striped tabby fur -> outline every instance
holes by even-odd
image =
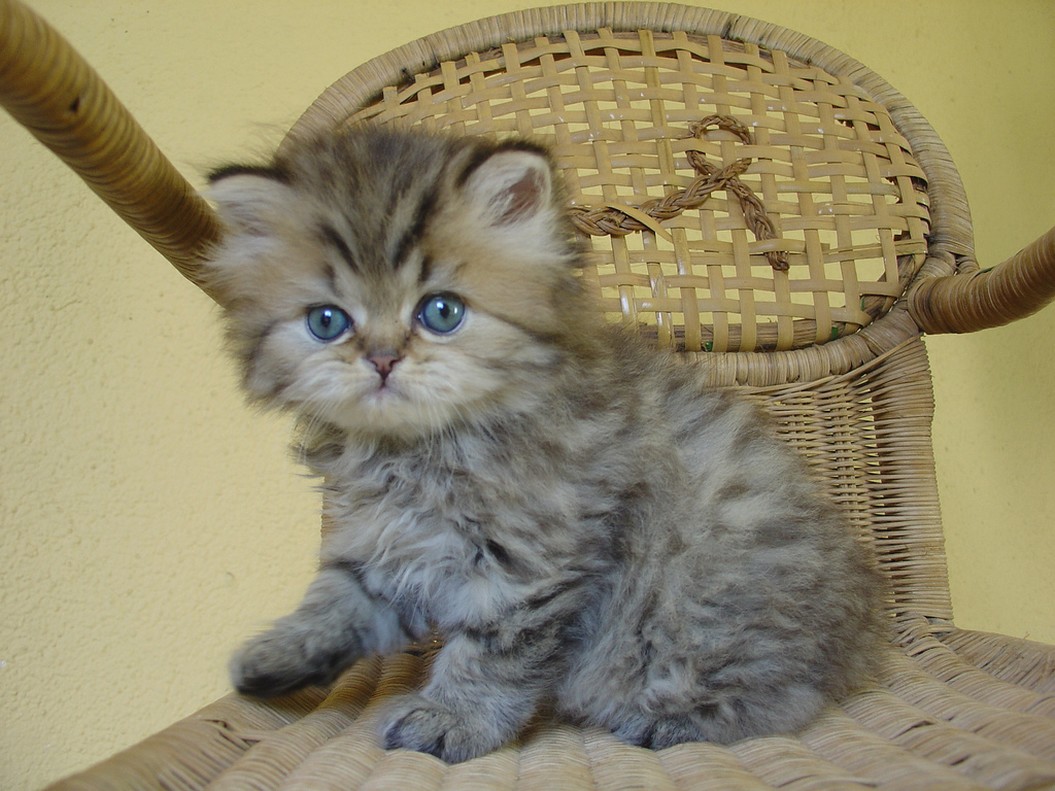
[[[230,342],[253,400],[293,411],[301,420],[304,459],[325,481],[327,519],[320,569],[298,609],[242,648],[231,662],[234,685],[245,694],[276,695],[313,683],[328,683],[363,654],[395,651],[436,628],[445,639],[424,689],[392,701],[380,735],[385,746],[427,751],[451,762],[476,757],[514,738],[543,703],[571,721],[604,726],[632,743],[658,747],[699,739],[727,742],[751,735],[793,731],[868,676],[884,638],[880,583],[865,550],[806,473],[802,461],[775,439],[756,410],[730,393],[702,389],[693,370],[602,321],[580,287],[581,248],[569,228],[549,159],[533,146],[360,128],[294,147],[265,167],[229,167],[215,173],[211,189],[228,231],[207,270],[226,307]]]

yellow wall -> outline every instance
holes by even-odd
[[[0,415],[0,788],[31,788],[106,756],[225,693],[227,653],[246,635],[296,602],[310,573],[316,544],[315,497],[285,455],[286,422],[253,414],[242,406],[230,367],[220,355],[215,309],[5,114],[0,119]],[[182,0],[31,0],[101,72],[175,163],[194,180],[212,164],[266,149],[323,88],[357,63],[413,38],[472,18],[539,4],[534,0],[390,0],[386,3]],[[1055,222],[1055,4],[974,2],[714,0],[712,4],[797,28],[854,54],[911,97],[943,135],[960,166],[974,208],[980,258],[994,264]],[[1055,641],[1055,541],[1052,537],[1055,416],[1054,308],[1011,329],[928,341],[938,381],[936,440],[955,606],[960,625]]]

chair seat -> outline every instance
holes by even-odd
[[[313,688],[268,704],[231,694],[105,762],[50,787],[59,790],[114,788],[223,789],[471,789],[494,791],[629,789],[889,788],[894,789],[1037,789],[1055,787],[1055,648],[999,635],[963,630],[908,613],[897,620],[897,651],[890,654],[877,684],[832,707],[801,734],[750,739],[726,746],[691,742],[655,752],[626,744],[599,728],[581,729],[541,717],[518,742],[467,763],[450,765],[422,753],[382,750],[375,732],[378,715],[388,698],[421,684],[432,650],[361,660],[330,689]]]

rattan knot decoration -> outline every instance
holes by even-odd
[[[663,197],[647,200],[631,210],[614,206],[608,206],[595,208],[576,206],[570,208],[572,223],[583,233],[594,236],[610,235],[619,236],[655,228],[642,219],[647,217],[660,223],[703,204],[715,191],[726,190],[737,197],[748,226],[758,240],[777,239],[775,228],[761,200],[739,177],[750,166],[751,158],[741,158],[722,168],[708,162],[702,151],[688,150],[685,155],[698,175],[685,189],[674,191]],[[692,137],[702,138],[709,129],[715,128],[732,133],[746,145],[753,142],[750,130],[734,118],[726,115],[713,114],[691,124],[689,128]],[[785,271],[790,267],[786,251],[768,251],[766,256],[774,270]]]

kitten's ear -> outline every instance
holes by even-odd
[[[217,211],[224,224],[233,231],[256,236],[269,235],[274,231],[275,223],[287,214],[294,200],[284,175],[279,171],[268,168],[242,167],[231,167],[216,171],[210,177],[210,184],[205,195],[216,203]]]
[[[466,181],[465,192],[472,201],[494,225],[508,225],[526,221],[534,217],[543,209],[551,206],[553,189],[551,166],[548,158],[539,151],[527,149],[505,149],[495,152],[474,169]]]

